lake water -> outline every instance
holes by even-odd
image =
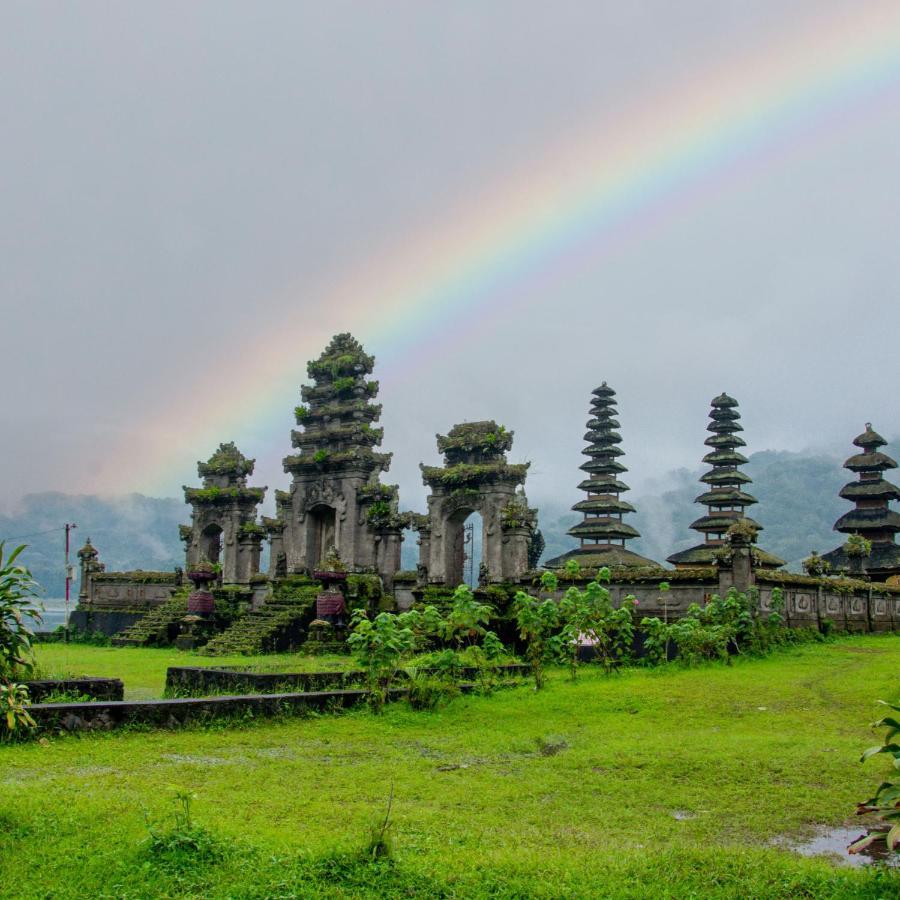
[[[38,626],[36,630],[43,631],[54,631],[56,628],[65,624],[65,598],[44,598],[41,602],[44,608],[42,615],[42,623]],[[78,601],[74,598],[70,600],[70,613],[75,607]]]

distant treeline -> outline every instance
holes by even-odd
[[[90,536],[110,570],[126,569],[169,570],[183,563],[183,548],[176,525],[189,521],[189,510],[180,498],[153,498],[135,494],[110,499],[95,496],[44,493],[27,495],[13,514],[0,516],[0,539],[29,545],[24,559],[49,596],[61,596],[64,590],[62,525],[67,521],[79,524],[73,535],[73,552]],[[852,476],[841,468],[841,459],[776,451],[755,452],[744,470],[754,479],[748,489],[761,501],[748,512],[764,526],[759,544],[788,561],[795,570],[812,549],[824,552],[838,545],[842,538],[832,530],[833,523],[850,505],[838,497],[838,491]],[[689,529],[689,524],[702,513],[693,500],[702,491],[698,471],[677,470],[660,479],[661,490],[626,497],[639,511],[627,518],[643,535],[628,545],[635,551],[661,562],[670,554],[698,543],[702,537]],[[575,546],[565,532],[581,518],[567,509],[581,498],[574,473],[572,487],[552,503],[540,503],[540,526],[546,542],[545,559],[555,556]],[[418,549],[411,535],[403,545],[403,568],[414,568]]]

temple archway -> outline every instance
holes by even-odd
[[[222,527],[215,523],[210,523],[202,530],[200,540],[200,550],[201,556],[214,565],[223,563],[223,531]]]
[[[465,522],[476,512],[480,517],[481,556],[470,577],[476,584],[517,580],[528,568],[527,552],[535,520],[535,511],[530,509],[523,490],[516,490],[525,480],[528,464],[509,464],[504,454],[512,445],[512,433],[491,421],[457,425],[445,436],[438,436],[438,447],[445,455],[444,467],[421,466],[424,482],[432,489],[428,501],[428,514],[419,524],[421,553],[420,566],[426,570],[428,581],[454,587],[464,581],[465,541]],[[473,540],[470,552],[474,554],[477,545]]]
[[[323,559],[333,547],[341,548],[337,545],[336,522],[336,511],[332,506],[320,505],[313,508],[310,512],[311,525],[309,532],[311,543],[309,558],[315,568]]]

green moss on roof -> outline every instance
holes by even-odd
[[[628,503],[617,499],[612,495],[607,495],[605,498],[589,499],[578,502],[572,507],[573,511],[599,514],[626,513],[635,511],[635,507]]]
[[[868,452],[852,456],[845,461],[844,467],[852,471],[859,472],[873,472],[896,468],[897,464],[895,460],[885,454],[878,452]]]
[[[498,481],[516,484],[524,482],[530,463],[518,464],[510,464],[501,460],[496,462],[477,464],[463,464],[447,467],[439,467],[420,465],[424,482],[429,485],[448,487]]]
[[[591,538],[624,539],[639,537],[639,532],[631,526],[618,520],[587,519],[568,530],[567,534],[575,537],[587,539]]]
[[[599,569],[604,567],[613,568],[633,567],[653,570],[653,575],[663,581],[670,572],[660,567],[652,560],[617,545],[610,545],[600,548],[577,548],[545,562],[542,567],[550,569],[563,568],[569,560],[575,560],[582,569]],[[621,572],[619,580],[624,580]]]
[[[251,503],[259,503],[263,501],[266,488],[234,487],[221,487],[191,488],[186,486],[183,488],[186,502],[191,503],[197,503],[224,504],[234,502]]]
[[[871,423],[866,423],[864,432],[856,437],[852,443],[856,446],[867,449],[886,445],[887,441],[882,436],[872,429]]]
[[[858,508],[849,511],[839,518],[834,526],[835,530],[846,533],[865,532],[874,530],[895,532],[900,531],[900,514],[886,508]]]
[[[709,506],[715,506],[727,504],[732,504],[746,506],[754,504],[758,502],[755,497],[743,491],[730,488],[718,488],[703,493],[696,497],[694,502]]]
[[[216,476],[225,476],[244,477],[253,473],[255,460],[246,458],[238,449],[233,442],[221,443],[218,448],[206,462],[197,462],[198,473],[201,477]]]
[[[874,481],[860,481],[852,482],[844,486],[839,493],[842,498],[850,500],[860,499],[879,500],[887,501],[900,499],[900,488],[885,479],[880,478]]]

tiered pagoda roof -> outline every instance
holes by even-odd
[[[710,421],[706,429],[711,433],[704,443],[710,450],[701,460],[712,468],[699,479],[708,488],[694,500],[707,508],[705,514],[694,521],[690,527],[704,535],[705,540],[702,544],[669,556],[667,560],[677,566],[709,565],[715,562],[717,551],[725,545],[728,529],[741,520],[756,530],[763,530],[760,524],[746,515],[746,508],[759,501],[743,488],[752,481],[739,467],[747,463],[748,459],[737,449],[747,444],[738,433],[743,431],[737,401],[723,392],[711,401]],[[758,565],[775,568],[784,565],[784,561],[755,547],[754,554]]]
[[[373,426],[381,415],[381,405],[371,402],[378,392],[378,382],[367,378],[373,371],[374,357],[365,353],[359,342],[349,334],[336,335],[318,359],[308,364],[307,371],[314,384],[302,387],[301,394],[304,404],[295,410],[297,424],[302,427],[302,431],[292,430],[292,444],[300,452],[283,459],[285,471],[296,474],[343,471],[349,469],[359,469],[368,477],[388,469],[391,455],[375,452],[374,448],[381,444],[384,430]]]
[[[455,424],[446,435],[436,435],[438,449],[444,456],[444,467],[420,465],[424,483],[436,490],[475,488],[480,484],[499,483],[519,484],[524,483],[530,463],[512,464],[507,461],[505,453],[512,447],[514,433],[492,420]]]
[[[624,515],[635,511],[634,507],[619,496],[630,488],[617,477],[628,470],[619,460],[625,453],[620,446],[622,438],[617,429],[615,391],[604,382],[592,394],[591,417],[587,423],[588,430],[584,436],[587,446],[582,452],[589,459],[580,466],[587,476],[579,485],[579,489],[586,492],[588,497],[571,507],[575,511],[583,514],[583,521],[569,530],[568,534],[579,540],[580,547],[544,563],[549,568],[561,567],[570,559],[575,559],[582,567],[615,566],[658,566],[655,562],[626,549],[626,541],[640,536],[638,531],[622,519]]]
[[[195,488],[184,486],[185,500],[189,503],[211,504],[232,503],[256,504],[262,502],[266,488],[247,487],[247,478],[254,472],[255,460],[245,457],[233,442],[219,444],[218,448],[206,462],[198,461],[197,466],[198,474],[203,480],[203,487]]]
[[[834,526],[834,530],[847,534],[857,534],[872,543],[872,553],[862,561],[862,567],[866,574],[879,579],[900,573],[900,547],[895,542],[895,535],[900,529],[900,514],[890,509],[890,502],[900,499],[900,488],[883,478],[884,471],[898,467],[897,463],[889,456],[879,451],[888,442],[873,429],[870,423],[866,423],[865,431],[854,439],[853,444],[862,451],[846,460],[844,467],[859,475],[858,480],[846,484],[840,492],[840,496],[855,503],[855,508],[839,518]],[[843,545],[822,556],[834,570],[851,568],[847,546]]]

